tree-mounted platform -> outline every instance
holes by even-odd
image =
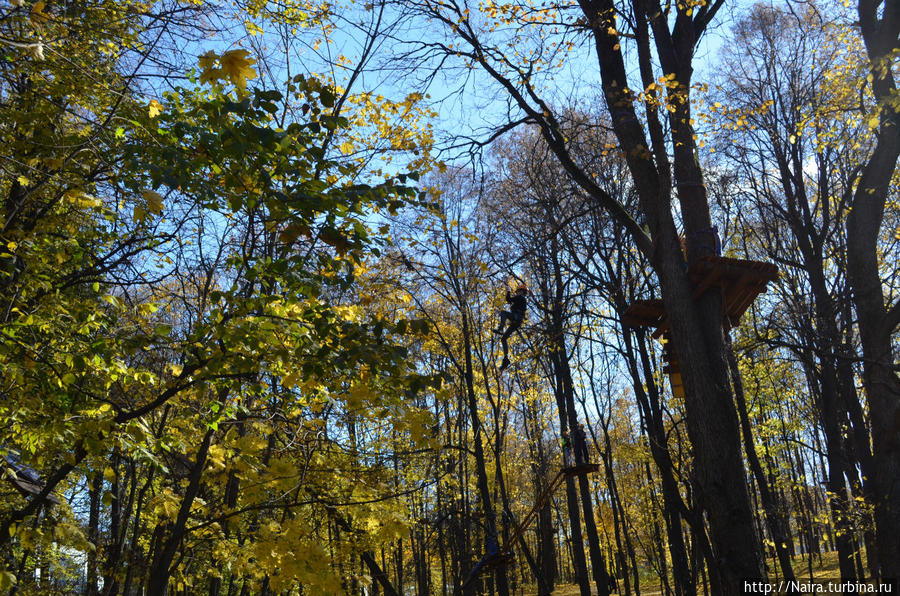
[[[496,554],[488,555],[483,559],[482,567],[479,569],[480,573],[484,573],[500,567],[503,567],[509,565],[514,562],[514,554],[510,551],[505,551]]]
[[[708,256],[700,259],[689,268],[688,273],[693,288],[692,293],[694,300],[712,288],[719,288],[723,295],[723,313],[733,326],[759,295],[764,292],[768,283],[778,278],[778,268],[772,263],[712,256]],[[658,338],[669,329],[662,299],[636,301],[627,308],[622,321],[629,326],[655,329],[654,336]]]
[[[697,260],[689,269],[688,273],[692,288],[692,295],[695,300],[705,292],[717,288],[722,294],[726,328],[735,325],[759,294],[764,292],[768,283],[778,278],[778,267],[771,263],[713,256],[708,256]],[[662,299],[636,301],[628,307],[623,315],[623,321],[626,325],[653,329],[653,336],[663,342],[663,359],[666,365],[663,369],[669,376],[673,394],[676,398],[684,398],[684,392],[678,360],[672,346],[666,314]]]
[[[599,471],[599,464],[581,463],[570,467],[565,468],[561,471],[564,477],[569,477],[578,476]]]
[[[514,560],[514,556],[512,552],[508,550],[501,550],[497,552],[485,554],[477,563],[461,586],[461,590],[466,590],[480,575],[511,564]]]

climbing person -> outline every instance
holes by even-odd
[[[589,463],[589,458],[586,435],[583,423],[578,423],[574,431],[575,457],[577,463]]]
[[[507,340],[513,333],[520,328],[524,320],[527,306],[527,299],[528,291],[526,286],[520,285],[512,296],[507,288],[506,295],[506,302],[510,304],[510,311],[502,310],[499,316],[499,324],[497,328],[493,329],[493,332],[501,335],[501,340],[503,348],[503,359],[500,367],[501,371],[509,365]]]
[[[490,535],[486,537],[486,551],[483,557],[478,561],[469,574],[468,578],[461,584],[464,591],[468,586],[472,584],[479,574],[492,566],[506,564],[511,558],[511,553],[507,552],[501,552],[497,538]]]
[[[571,446],[572,448],[571,440],[567,432],[561,432],[561,443],[563,452],[564,462],[564,467],[570,467],[572,462],[571,453]]]

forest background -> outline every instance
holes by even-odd
[[[741,594],[746,578],[812,578],[827,560],[838,560],[833,579],[886,581],[900,577],[900,383],[898,375],[900,156],[900,4],[886,1],[731,3],[722,0],[463,3],[452,0],[153,2],[11,0],[0,8],[0,214],[0,594],[544,594],[570,582],[580,594]],[[740,268],[739,259],[776,264],[779,274],[739,320],[730,320],[718,284],[698,288],[695,274],[712,261]],[[509,339],[511,365],[500,371],[501,343],[493,332],[507,290],[530,288],[526,324]],[[667,316],[665,346],[624,314],[630,303],[659,298]],[[597,473],[562,476],[564,433],[589,452]],[[474,565],[499,545],[510,560],[475,578]]]

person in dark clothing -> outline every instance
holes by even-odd
[[[492,331],[501,335],[501,340],[503,348],[503,360],[501,364],[501,370],[506,368],[509,364],[508,355],[508,345],[507,340],[514,332],[520,328],[524,320],[527,306],[527,297],[528,291],[525,286],[520,286],[512,296],[507,289],[506,296],[506,300],[510,305],[510,311],[502,310],[500,314],[499,326]]]
[[[589,463],[589,457],[585,430],[583,424],[579,423],[576,427],[574,431],[575,457],[577,463]]]
[[[507,552],[501,552],[497,539],[488,535],[486,539],[486,553],[476,564],[465,581],[462,586],[463,589],[467,588],[482,572],[484,568],[493,564],[505,564],[511,557],[511,553]]]

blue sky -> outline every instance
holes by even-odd
[[[416,42],[450,41],[435,24],[412,18],[400,18],[386,10],[384,21],[388,35],[376,44],[368,69],[359,77],[354,86],[356,91],[371,91],[398,100],[414,90],[430,94],[430,105],[439,114],[433,124],[446,145],[461,134],[483,139],[490,128],[507,121],[508,95],[480,69],[467,69],[458,61],[450,60],[432,77],[428,69],[435,64],[424,61],[417,70],[397,57],[413,49]],[[377,13],[360,4],[349,3],[335,9],[338,28],[331,34],[332,44],[321,43],[314,49],[315,38],[322,36],[314,29],[299,29],[295,35],[268,26],[264,35],[251,36],[234,28],[228,34],[244,39],[229,44],[213,43],[212,48],[219,49],[240,45],[268,55],[269,77],[270,81],[284,80],[286,74],[331,72],[339,83],[345,82],[349,74],[349,66],[358,61],[364,42],[362,31],[372,23]],[[600,96],[598,71],[592,41],[583,34],[578,46],[566,56],[563,66],[541,80],[543,97],[554,107],[577,104],[584,109],[596,105]],[[719,50],[729,34],[734,14],[746,10],[752,3],[741,1],[720,10],[712,29],[704,38],[695,58],[695,82],[708,81]],[[343,69],[330,68],[327,63],[338,55],[349,57],[349,64]],[[510,114],[521,115],[514,106]],[[445,157],[452,158],[454,152],[447,152]],[[478,4],[472,3],[473,14]]]

